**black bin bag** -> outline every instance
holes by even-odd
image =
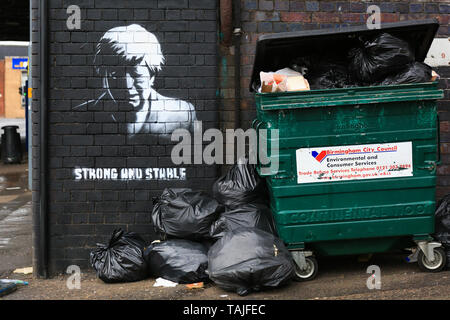
[[[352,83],[350,78],[346,59],[339,57],[331,57],[327,56],[307,56],[295,58],[290,64],[290,68],[301,73],[308,81],[312,90],[321,89],[344,88],[357,85]]]
[[[144,254],[149,270],[150,274],[156,277],[160,277],[178,283],[186,283],[207,282],[209,278],[206,272],[208,263],[208,248],[203,244],[187,240],[179,239],[172,239],[162,242],[154,242],[145,250]]]
[[[349,79],[349,75],[346,66],[342,64],[334,63],[330,62],[326,62],[313,69],[313,71],[305,76],[310,83],[311,89],[315,90],[318,89],[322,89],[343,88],[351,86]]]
[[[253,291],[258,291],[278,287],[286,284],[294,277],[294,265],[291,254],[286,248],[280,239],[271,234],[256,228],[242,228],[229,231],[211,247],[208,253],[208,273],[211,280],[217,285],[223,289],[229,291],[234,291],[241,295],[246,295]]]
[[[450,249],[450,193],[438,202],[437,207],[435,214],[435,236],[442,244]]]
[[[125,282],[131,282],[145,279],[148,275],[147,266],[143,254],[146,243],[137,233],[131,232],[125,232],[121,229],[115,229],[111,238],[107,245],[98,244],[98,248],[94,250],[90,253],[90,264],[96,271],[98,277],[106,283]]]
[[[405,70],[396,74],[389,76],[381,82],[381,85],[394,85],[399,84],[418,83],[427,82],[431,81],[432,75],[432,68],[426,64],[421,62],[415,62],[408,65]]]
[[[235,208],[241,205],[256,202],[263,203],[267,203],[267,192],[265,182],[257,173],[254,165],[248,163],[248,159],[243,163],[239,163],[231,167],[229,171],[215,182],[213,186],[213,195],[219,202],[229,208]]]
[[[415,56],[413,51],[407,42],[388,33],[381,33],[374,38],[366,41],[362,40],[360,46],[350,50],[349,55],[349,70],[353,78],[365,84],[370,85],[375,84],[391,74],[395,74],[404,70],[406,66],[415,61]]]
[[[155,230],[162,239],[173,238],[178,238],[192,240],[201,240],[210,238],[209,234],[210,226],[219,216],[224,209],[214,198],[201,191],[194,191],[188,188],[170,189],[169,188],[164,190],[161,196],[154,200],[152,215],[152,220]]]
[[[254,227],[272,234],[276,234],[272,214],[270,208],[263,204],[255,203],[253,204],[244,204],[234,209],[230,209],[221,214],[220,218],[211,225],[210,234],[213,239],[219,239],[228,231],[234,230],[241,227]]]
[[[437,207],[435,214],[435,231],[434,238],[438,241],[442,243],[447,256],[447,268],[450,268],[450,193],[438,202]]]

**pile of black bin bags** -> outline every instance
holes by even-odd
[[[355,46],[346,52],[337,55],[333,52],[320,55],[298,57],[291,61],[290,68],[303,74],[310,84],[311,89],[319,89],[342,88],[360,86],[393,85],[398,84],[429,82],[432,77],[432,68],[424,63],[416,61],[414,49],[405,41],[388,33],[383,33],[369,37],[359,38]]]
[[[142,280],[148,277],[160,277],[178,283],[191,283],[212,281],[217,285],[227,291],[234,291],[241,295],[245,295],[251,292],[282,286],[294,278],[294,263],[291,255],[277,235],[271,211],[267,202],[268,196],[264,180],[259,177],[254,166],[246,162],[231,167],[228,173],[217,180],[213,187],[214,198],[203,192],[189,189],[165,189],[160,197],[153,200],[152,221],[160,240],[153,241],[148,247],[140,236],[134,233],[115,230],[108,245],[99,245],[90,255],[91,266],[95,269],[99,278],[106,282],[121,282]]]

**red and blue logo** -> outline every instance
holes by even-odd
[[[327,154],[325,150],[320,153],[320,154],[316,151],[312,151],[312,155],[318,162],[322,162],[324,158],[325,158]]]

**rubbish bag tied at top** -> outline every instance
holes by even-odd
[[[281,240],[271,234],[256,228],[247,228],[243,227],[235,230],[229,231],[211,247],[208,253],[208,273],[211,280],[217,285],[223,289],[229,291],[234,291],[241,295],[246,295],[253,291],[258,291],[281,286],[286,284],[294,277],[294,263],[291,255]]]
[[[360,46],[350,50],[349,55],[349,69],[353,77],[365,84],[374,84],[384,79],[386,76],[400,72],[405,69],[405,66],[415,61],[415,55],[408,42],[393,36],[388,33],[382,33],[370,40],[362,41]]]
[[[237,164],[231,167],[229,171],[215,182],[213,186],[213,195],[219,202],[229,208],[234,208],[241,205],[255,202],[262,203],[267,203],[267,193],[264,179],[260,178],[256,171],[255,166],[251,164],[250,165],[246,159],[245,163]]]
[[[202,191],[194,191],[188,188],[181,188],[177,189],[165,189],[160,197],[154,201],[152,213],[152,221],[156,232],[164,239],[171,237],[192,240],[197,240],[210,239],[209,232],[211,224],[218,218],[225,208],[213,198]]]
[[[254,227],[272,234],[276,234],[272,214],[270,208],[264,204],[255,203],[253,204],[244,204],[233,209],[228,209],[221,214],[220,218],[211,225],[210,234],[213,239],[219,239],[228,231],[234,230],[241,227]]]
[[[116,229],[113,233],[108,245],[99,244],[97,249],[93,250],[90,254],[90,264],[96,271],[98,277],[106,283],[125,282],[139,281],[145,279],[148,275],[147,266],[143,256],[145,245],[145,241],[137,234],[133,232],[125,232],[121,229]]]
[[[160,277],[178,283],[186,283],[207,282],[209,278],[206,272],[208,264],[208,259],[207,257],[208,251],[207,247],[200,243],[181,239],[172,239],[162,242],[154,242],[145,250],[144,255],[148,265],[150,274],[156,277]]]

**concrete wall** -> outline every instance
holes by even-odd
[[[7,56],[27,56],[28,54],[28,47],[27,42],[22,42],[12,41],[4,42],[0,41],[0,59],[4,59]]]

